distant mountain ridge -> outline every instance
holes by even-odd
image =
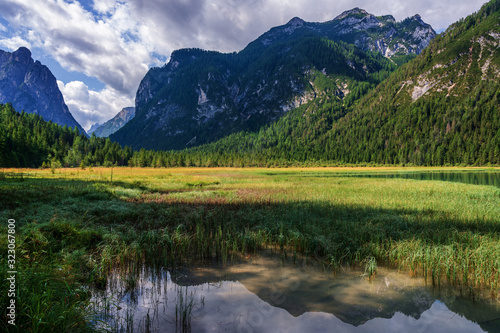
[[[331,21],[321,23],[313,22],[307,22],[297,17],[293,18],[284,26],[273,28],[255,41],[269,46],[275,40],[294,33],[296,29],[303,28],[303,33],[323,36],[334,40],[338,40],[353,44],[363,50],[377,51],[388,57],[394,57],[420,53],[436,35],[432,27],[421,19],[421,16],[417,14],[398,23],[392,15],[377,16],[357,7],[340,14]]]
[[[105,124],[97,125],[94,129],[94,124],[89,131],[89,135],[93,133],[99,137],[108,137],[117,131],[125,125],[129,121],[135,116],[135,107],[125,107],[116,115],[111,119],[104,123]]]
[[[326,23],[308,23],[296,17],[285,25],[273,28],[251,43],[239,53],[225,54],[194,49],[174,50],[168,64],[161,68],[151,68],[141,82],[136,95],[136,117],[109,138],[137,149],[141,148],[158,149],[181,149],[214,141],[231,133],[242,131],[255,131],[265,125],[277,120],[287,112],[316,98],[320,95],[329,94],[341,99],[354,95],[360,95],[379,82],[397,67],[394,62],[402,63],[421,51],[435,35],[434,30],[420,19],[418,15],[398,23],[390,16],[376,17],[357,7]]]
[[[30,50],[24,47],[20,47],[19,49],[11,53],[0,50],[0,103],[12,103],[13,107],[20,112],[23,110],[28,113],[35,113],[41,115],[44,119],[64,126],[77,127],[80,133],[86,133],[80,125],[73,117],[64,101],[62,94],[57,85],[56,79],[49,69],[38,61],[32,60]]]
[[[101,126],[102,126],[102,123],[96,123],[92,125],[91,126],[88,131],[86,131],[88,135],[90,135],[97,129]]]

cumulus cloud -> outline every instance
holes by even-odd
[[[93,3],[93,7],[98,13],[102,13],[104,14],[108,13],[114,8],[116,0],[94,0]]]
[[[135,25],[130,23],[127,31],[111,17],[99,17],[86,10],[77,2],[68,3],[61,0],[46,0],[42,1],[20,0],[3,0],[0,4],[0,12],[9,22],[32,32],[25,36],[36,47],[42,48],[65,68],[71,71],[82,72],[87,75],[98,79],[115,90],[125,94],[132,95],[137,88],[138,83],[147,71],[149,66],[153,61],[147,48],[141,44],[139,40],[126,39],[124,34],[128,32],[134,33]],[[122,13],[121,8],[128,5],[119,3],[114,6],[117,13]],[[120,22],[127,22],[128,16],[119,17]]]
[[[173,50],[182,47],[198,47],[223,51],[239,51],[251,41],[270,28],[285,23],[293,17],[298,16],[308,21],[326,21],[332,19],[343,11],[358,6],[376,15],[391,14],[400,20],[418,13],[437,29],[445,28],[451,23],[479,9],[485,0],[422,0],[414,3],[403,0],[336,0],[316,0],[312,6],[310,0],[146,0],[115,1],[111,0],[93,0],[91,7],[85,7],[77,1],[49,0],[40,1],[24,0],[1,0],[0,5],[0,14],[12,24],[23,28],[30,33],[23,37],[52,55],[63,67],[95,77],[116,90],[125,93],[133,92],[149,66],[158,64],[158,59],[153,58],[154,53],[168,57]]]
[[[74,118],[79,122],[84,129],[88,130],[94,123],[102,123],[114,117],[123,107],[135,105],[133,98],[127,97],[120,93],[110,88],[106,88],[100,91],[93,91],[81,81],[72,81],[66,84],[61,81],[57,81],[59,87],[65,99],[67,105]]]
[[[7,50],[14,51],[18,49],[19,47],[23,46],[29,48],[31,48],[31,43],[30,43],[24,39],[18,36],[15,36],[10,38],[0,39],[0,46],[7,49]]]

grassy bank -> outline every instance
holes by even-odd
[[[255,252],[270,245],[288,257],[298,253],[321,258],[333,271],[346,264],[366,266],[372,274],[377,265],[394,265],[413,275],[423,275],[436,284],[448,281],[465,290],[483,288],[500,300],[500,189],[492,186],[480,186],[448,182],[377,178],[343,177],[337,173],[402,171],[397,168],[244,169],[220,168],[209,169],[195,168],[153,169],[125,168],[88,168],[81,169],[29,170],[4,170],[0,175],[1,220],[16,219],[17,317],[19,331],[49,332],[56,331],[88,331],[92,314],[87,311],[90,297],[87,286],[103,288],[110,269],[119,268],[127,275],[142,264],[172,266],[200,262],[229,261],[235,256]],[[7,277],[7,237],[0,237],[0,276],[3,282]],[[3,328],[12,329],[7,323],[8,283],[1,283],[0,288]],[[1,223],[0,234],[7,235],[7,223]],[[441,171],[445,168],[416,169]]]

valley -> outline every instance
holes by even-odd
[[[12,52],[0,51],[0,144],[0,220],[0,260],[0,332],[313,332],[333,330],[344,332],[500,332],[500,0],[492,0],[438,34],[418,13],[398,22],[390,13],[378,16],[356,7],[322,22],[309,22],[297,16],[280,23],[235,52],[210,51],[175,42],[169,57],[159,54],[163,41],[147,39],[147,51],[136,44],[150,31],[139,23],[126,29],[120,23],[135,3],[115,2],[115,13],[107,12],[104,3],[59,2],[53,5],[84,12],[101,28],[107,25],[120,30],[109,34],[151,63],[123,61],[111,68],[95,59],[97,68],[67,67],[80,70],[78,78],[92,82],[91,73],[107,82],[92,92],[82,81],[62,82],[24,46]],[[111,51],[77,36],[57,40],[83,46],[105,58]],[[86,123],[89,133],[72,117],[68,104]],[[73,48],[57,48],[60,57],[71,56]],[[90,57],[70,57],[83,67]],[[0,20],[0,33],[11,30]]]
[[[383,168],[209,168],[100,168],[44,170],[22,169],[5,169],[0,180],[3,210],[0,218],[16,220],[19,280],[19,318],[43,318],[62,330],[70,323],[82,329],[98,315],[126,329],[125,310],[114,317],[107,317],[119,309],[113,305],[93,306],[92,297],[105,291],[133,298],[118,307],[138,306],[133,297],[151,277],[139,277],[147,271],[154,275],[168,272],[194,279],[200,269],[234,269],[269,255],[277,260],[286,260],[286,267],[300,275],[302,264],[308,271],[318,269],[324,272],[316,277],[319,283],[335,286],[336,275],[358,279],[369,289],[372,280],[383,284],[383,275],[394,274],[391,279],[410,278],[407,283],[426,284],[432,294],[448,285],[454,292],[445,298],[435,296],[446,303],[458,297],[482,302],[493,311],[489,319],[470,318],[476,322],[494,319],[499,293],[500,252],[498,248],[500,231],[500,199],[498,185],[480,185],[437,180],[367,177],[371,175],[421,173],[486,175],[494,184],[498,184],[500,172],[499,168]],[[200,306],[201,299],[189,298],[188,289],[166,289],[171,306],[185,306],[185,325],[196,322],[189,309],[190,299]],[[159,311],[158,305],[145,298],[143,317],[135,317],[129,325],[145,328],[146,312],[153,318],[153,311]],[[348,322],[348,305],[336,315]],[[389,311],[418,315],[396,306]],[[234,325],[237,318],[225,317],[224,325]],[[307,307],[308,301],[299,299],[297,306]],[[58,307],[60,299],[65,299],[65,307]],[[179,316],[175,318],[176,325],[183,325]],[[8,247],[4,238],[0,248]],[[435,302],[430,300],[424,311]],[[208,280],[216,284],[217,279],[213,277]],[[7,274],[4,265],[0,274]],[[244,307],[240,311],[243,316],[247,311]]]

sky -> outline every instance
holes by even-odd
[[[378,16],[392,14],[398,22],[417,13],[438,32],[447,28],[450,24],[479,10],[485,0],[422,0],[418,1],[398,0],[296,0],[136,0],[0,0],[0,49],[12,52],[23,46],[30,48],[34,60],[39,60],[50,69],[57,79],[59,87],[74,118],[86,129],[96,122],[102,123],[111,118],[124,107],[133,106],[136,92],[141,80],[150,68],[161,66],[169,60],[171,52],[177,49],[194,47],[225,52],[239,51],[256,38],[273,27],[285,24],[293,17],[299,17],[310,22],[324,22],[332,19],[346,10],[358,7]]]

